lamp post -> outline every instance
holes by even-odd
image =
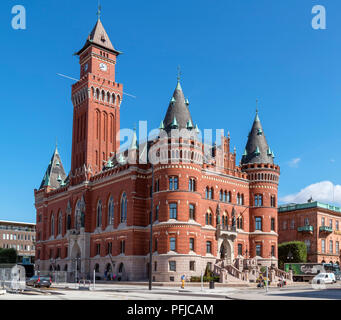
[[[153,224],[153,197],[154,179],[154,166],[155,165],[151,164],[152,171],[152,175],[151,194],[151,201],[150,220],[150,250],[149,269],[149,290],[152,290],[152,260],[153,236],[152,226]]]

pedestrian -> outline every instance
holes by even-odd
[[[184,289],[185,285],[185,275],[182,275],[181,278],[181,288]]]

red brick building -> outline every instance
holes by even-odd
[[[341,218],[341,208],[332,205],[324,204],[316,201],[302,204],[291,204],[279,207],[278,210],[279,232],[279,243],[290,241],[301,241],[306,243],[307,247],[307,261],[321,263],[340,263],[340,254],[341,232],[340,228]]]
[[[77,269],[82,275],[91,276],[94,269],[102,277],[106,269],[128,280],[144,279],[148,278],[151,196],[153,196],[153,278],[157,281],[178,281],[182,274],[199,276],[209,262],[212,267],[219,261],[224,260],[227,265],[233,265],[236,258],[255,258],[258,264],[277,264],[277,193],[280,169],[273,161],[274,155],[268,145],[257,113],[240,164],[236,165],[237,153],[230,150],[230,137],[222,137],[221,145],[206,146],[198,138],[200,131],[191,118],[188,99],[184,97],[179,78],[164,119],[160,124],[160,136],[139,147],[135,132],[129,149],[121,152],[119,142],[120,116],[123,88],[115,79],[115,66],[120,52],[114,48],[99,19],[82,49],[78,52],[80,67],[80,80],[72,86],[72,101],[74,105],[71,168],[69,175],[65,174],[57,148],[54,153],[39,189],[34,190],[37,222],[36,268],[42,270],[53,269],[66,270],[72,273]],[[160,162],[152,166],[147,163],[132,163],[126,160],[136,156],[140,159],[154,148]],[[173,130],[186,130],[189,134],[188,138],[173,139]]]

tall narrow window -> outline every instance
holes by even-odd
[[[97,216],[96,227],[101,227],[102,225],[102,202],[103,201],[99,200],[97,206]]]
[[[53,212],[51,215],[51,230],[50,228],[51,232],[51,236],[54,236],[55,232],[55,220]]]
[[[321,241],[321,249],[322,253],[325,253],[325,241],[323,238]]]
[[[126,193],[123,193],[121,199],[121,203],[120,222],[123,223],[127,221],[127,198]]]
[[[196,182],[194,178],[190,178],[189,181],[189,190],[190,192],[194,192],[196,189],[196,187],[195,182]]]
[[[275,218],[271,218],[271,231],[275,231]]]
[[[169,213],[170,219],[177,219],[177,203],[170,203],[169,205],[169,209],[170,215]]]
[[[108,225],[113,225],[114,221],[114,201],[112,196],[111,196],[108,203]]]
[[[171,237],[170,240],[170,251],[176,251],[176,239],[175,237]]]
[[[190,204],[189,207],[189,219],[194,220],[195,220],[195,208],[194,204]]]
[[[262,218],[260,217],[255,217],[255,230],[260,230],[261,232],[262,228]]]
[[[159,220],[159,205],[157,205],[155,209],[155,221]]]
[[[194,238],[190,238],[189,241],[189,249],[190,251],[194,251]]]
[[[206,252],[207,254],[211,254],[212,252],[212,245],[211,241],[206,241]]]
[[[256,247],[256,256],[260,256],[261,258],[262,254],[262,245],[261,244],[257,244]]]
[[[170,177],[169,178],[169,190],[177,190],[178,188],[178,177],[174,176]]]
[[[62,234],[62,213],[60,210],[58,217],[58,234]]]

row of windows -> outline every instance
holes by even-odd
[[[263,173],[255,173],[250,175],[250,180],[265,180],[274,181],[278,181],[278,176],[273,174]]]
[[[4,248],[8,249],[11,248],[16,249],[17,251],[21,250],[22,251],[30,251],[35,249],[35,246],[25,245],[6,244],[4,242],[3,247]]]
[[[85,206],[84,199],[82,199],[77,201],[75,212],[75,219],[74,228],[79,231],[81,227],[85,227]],[[57,221],[55,221],[55,214],[51,212],[50,225],[50,229],[51,235],[55,235],[55,231],[57,231],[57,235],[61,235],[62,231],[63,222],[62,213],[61,209],[58,214]],[[120,210],[120,222],[122,223],[126,222],[127,218],[127,196],[125,192],[121,195]],[[108,202],[107,221],[107,225],[114,225],[114,200],[111,195]],[[102,200],[98,200],[96,214],[96,227],[102,227],[103,223],[102,219],[102,215],[103,207]],[[71,207],[69,202],[68,204],[66,222],[66,230],[71,230]],[[41,236],[38,236],[39,241]],[[40,233],[37,234],[40,235]]]
[[[30,241],[32,238],[32,241],[35,241],[35,236],[32,236],[28,234],[3,234],[3,240],[26,240]]]
[[[35,229],[34,228],[26,227],[17,226],[5,225],[0,225],[0,230],[7,230],[20,231],[35,232]]]
[[[286,220],[285,219],[282,223],[282,230],[287,230],[288,228],[288,221]],[[291,219],[290,222],[290,229],[294,230],[295,228],[295,219]],[[309,218],[307,217],[305,218],[304,219],[304,225],[306,226],[310,225]],[[321,226],[326,226],[326,220],[323,216],[321,219]],[[335,220],[335,230],[339,231],[339,221],[337,220]],[[329,227],[332,228],[333,228],[333,224],[334,224],[332,219],[329,219]]]
[[[258,217],[260,216],[256,217],[255,218],[255,230],[257,230],[262,231],[263,227],[262,226],[262,217]],[[271,231],[275,231],[275,218],[271,218]]]
[[[327,240],[323,239],[321,241],[321,251],[322,253],[326,253],[326,241]],[[333,254],[334,252],[334,245],[333,240],[329,240],[329,253]],[[338,254],[339,256],[340,252],[339,241],[336,241],[335,244],[335,254]]]
[[[170,237],[169,239],[169,243],[170,251],[172,251],[176,252],[177,250],[176,242],[176,238],[174,237]],[[206,241],[206,253],[208,254],[212,254],[212,242],[210,241]],[[195,240],[194,238],[190,238],[189,241],[189,248],[191,251],[195,251]]]

